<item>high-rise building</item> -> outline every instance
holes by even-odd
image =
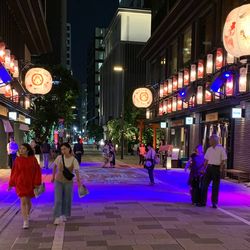
[[[100,110],[100,70],[103,64],[104,60],[105,47],[104,46],[104,38],[106,30],[105,28],[96,27],[94,37],[92,40],[89,50],[88,54],[87,73],[87,108],[88,112],[87,117],[89,125],[90,124],[99,124]]]
[[[67,24],[66,28],[67,26],[66,39],[66,68],[69,70],[71,70],[71,25],[72,24],[68,23]]]
[[[150,6],[151,1],[149,0],[119,0],[119,7],[132,8],[149,8]]]
[[[105,56],[103,65],[101,71],[101,119],[100,124],[105,125],[111,119],[119,118],[121,116],[123,103],[125,103],[125,107],[131,102],[133,89],[145,82],[146,68],[145,64],[140,61],[139,52],[150,37],[151,33],[151,11],[147,10],[119,8],[105,35]],[[119,72],[114,72],[114,66],[120,66],[122,70]]]

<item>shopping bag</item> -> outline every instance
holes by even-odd
[[[45,192],[45,183],[43,183],[39,186],[34,188],[34,193],[36,198],[38,198],[41,194]]]
[[[86,186],[84,185],[82,185],[78,187],[78,192],[79,198],[81,198],[87,195],[88,193],[89,195],[89,192]]]

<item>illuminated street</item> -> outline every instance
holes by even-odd
[[[127,250],[132,249],[139,250],[156,249],[172,250],[179,249],[201,250],[214,249],[226,249],[245,250],[250,248],[250,190],[242,184],[222,181],[219,206],[218,210],[210,208],[210,201],[207,208],[192,207],[186,183],[188,174],[181,169],[168,171],[160,169],[156,169],[156,186],[149,186],[147,173],[142,169],[130,167],[125,163],[118,163],[122,166],[112,169],[102,169],[99,155],[93,155],[85,156],[85,161],[81,168],[81,175],[90,191],[89,195],[79,200],[75,189],[72,218],[64,224],[57,226],[52,225],[53,187],[50,183],[50,170],[44,173],[43,177],[46,184],[46,193],[39,198],[34,200],[34,206],[31,216],[30,229],[26,230],[22,229],[22,222],[19,207],[16,196],[13,191],[7,192],[7,179],[9,170],[1,170],[0,230],[0,249],[62,249]]]

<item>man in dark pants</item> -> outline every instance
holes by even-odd
[[[78,143],[74,145],[73,151],[75,155],[75,157],[77,160],[80,166],[81,162],[81,158],[84,153],[83,144],[82,145],[81,140],[82,139],[78,138]]]
[[[205,158],[205,162],[204,166],[205,172],[202,189],[202,201],[201,205],[204,206],[206,205],[208,188],[211,181],[213,181],[212,188],[212,207],[217,209],[220,180],[220,173],[223,168],[224,168],[227,157],[225,150],[222,145],[219,145],[219,137],[215,134],[210,137],[209,144],[210,142],[211,147],[208,148],[204,158]]]

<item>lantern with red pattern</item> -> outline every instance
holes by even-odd
[[[188,86],[189,84],[189,71],[186,67],[184,70],[184,86]]]
[[[216,59],[215,64],[216,70],[218,70],[222,68],[223,64],[223,50],[222,48],[218,48],[216,51]]]
[[[172,81],[172,89],[173,91],[177,91],[178,87],[177,77],[175,76],[173,76]]]
[[[197,72],[198,79],[200,79],[204,77],[204,64],[203,60],[199,60],[198,63],[198,74]]]

